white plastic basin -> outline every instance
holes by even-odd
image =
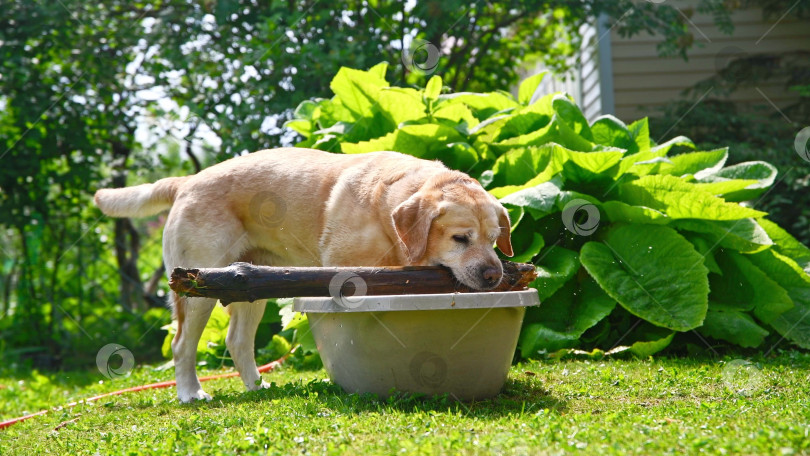
[[[321,298],[296,298],[293,309],[307,314],[312,332],[325,367],[334,382],[350,393],[372,393],[385,397],[396,391],[433,395],[446,393],[456,400],[484,399],[498,394],[503,387],[515,350],[526,306],[539,305],[537,290],[503,292]]]

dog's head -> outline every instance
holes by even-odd
[[[450,175],[429,182],[395,209],[392,215],[397,234],[407,250],[410,263],[414,265],[443,265],[451,269],[455,277],[462,283],[474,289],[485,290],[493,288],[499,284],[503,274],[502,265],[494,250],[494,244],[507,256],[513,256],[510,235],[510,221],[506,209],[475,180],[459,173],[448,173]]]

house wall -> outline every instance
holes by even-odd
[[[810,50],[810,24],[787,17],[781,19],[764,20],[760,9],[748,9],[735,12],[732,17],[735,28],[732,35],[726,35],[715,26],[710,16],[697,14],[689,18],[692,23],[690,27],[695,39],[695,46],[688,51],[688,62],[679,57],[659,57],[656,47],[662,38],[647,34],[637,35],[630,39],[620,37],[615,30],[610,32],[610,45],[615,108],[614,115],[627,122],[651,114],[653,110],[679,98],[682,91],[713,75],[736,55],[753,54],[799,50]],[[743,103],[783,106],[796,99],[796,94],[785,90],[780,81],[772,81],[753,88],[741,90],[733,94],[729,99]],[[685,11],[699,2],[693,0],[671,0],[666,3]],[[720,94],[708,89],[695,97],[717,98]]]

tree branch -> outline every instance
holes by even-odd
[[[436,293],[477,292],[457,282],[448,268],[440,267],[282,267],[257,266],[247,263],[235,263],[225,268],[192,269],[176,268],[171,273],[170,286],[177,294],[194,297],[208,297],[217,298],[225,305],[232,302],[250,302],[261,299],[286,297],[352,295],[344,291],[346,284],[351,283],[357,292],[357,278],[365,289],[363,295],[429,294]],[[525,289],[537,276],[535,265],[503,261],[504,276],[500,284],[493,291],[513,291]],[[346,279],[336,281],[342,273]]]

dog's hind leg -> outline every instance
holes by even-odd
[[[178,329],[172,342],[172,348],[175,370],[177,394],[180,401],[185,403],[195,400],[210,400],[211,396],[203,390],[196,373],[196,359],[198,342],[216,303],[216,299],[208,298],[197,298],[179,297],[172,291],[172,297],[174,301],[174,310],[178,323]]]
[[[255,335],[266,306],[266,300],[259,300],[252,302],[239,302],[231,303],[227,308],[230,313],[230,320],[226,341],[226,345],[237,369],[245,385],[248,390],[255,390],[270,386],[261,377],[256,366],[254,354],[254,347]]]
[[[175,267],[223,267],[236,260],[246,247],[246,236],[240,222],[227,214],[197,206],[189,208],[182,205],[182,201],[178,201],[167,219],[163,241],[164,260],[168,272]],[[173,295],[175,316],[178,321],[178,331],[172,343],[178,399],[182,402],[211,398],[202,388],[196,374],[196,362],[197,348],[200,338],[216,302],[216,298],[178,297]]]

